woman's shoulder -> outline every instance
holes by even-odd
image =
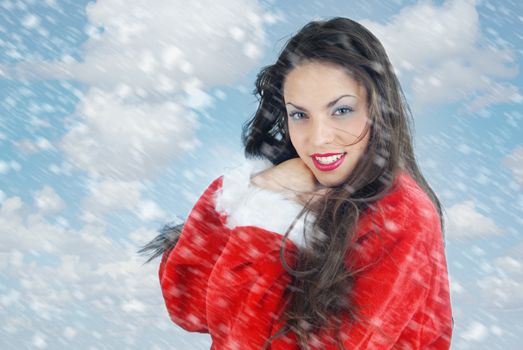
[[[429,197],[408,171],[401,169],[397,171],[391,187],[384,197],[377,201],[378,203],[385,206],[393,207],[398,207],[404,210],[414,205],[417,207],[421,206],[424,207],[431,207],[432,203]]]
[[[395,233],[403,238],[419,239],[419,231],[429,231],[433,234],[441,231],[439,214],[434,204],[428,195],[410,174],[406,170],[400,169],[394,178],[393,185],[387,194],[373,204],[372,209],[366,217],[367,221],[371,218],[386,230]]]
[[[397,203],[401,202],[400,208],[404,211],[411,213],[415,219],[423,218],[430,219],[435,219],[437,216],[439,222],[439,214],[434,204],[429,196],[410,174],[405,170],[400,170],[397,175],[395,181],[396,187],[395,192],[391,193],[390,203]]]

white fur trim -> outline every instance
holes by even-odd
[[[227,214],[226,227],[233,228],[239,226],[256,226],[274,232],[283,236],[295,218],[302,211],[303,206],[280,193],[257,187],[250,183],[250,178],[257,173],[271,167],[272,163],[267,160],[246,159],[243,164],[224,173],[222,188],[216,192],[216,212]],[[293,228],[289,233],[288,238],[299,247],[304,247],[306,243],[303,231],[305,224],[304,214],[295,224]],[[313,213],[309,213],[306,221],[309,228],[315,217]]]

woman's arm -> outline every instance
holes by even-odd
[[[199,332],[208,332],[206,313],[206,302],[207,284],[210,274],[228,239],[228,230],[223,224],[222,219],[215,210],[215,200],[214,195],[221,186],[223,177],[219,177],[210,184],[195,204],[184,226],[178,241],[173,249],[164,253],[159,269],[159,276],[163,295],[168,312],[172,321],[188,331]]]
[[[251,178],[251,183],[258,187],[282,193],[300,203],[304,204],[313,197],[320,198],[326,188],[320,184],[310,170],[300,158],[292,158],[257,174]]]
[[[359,307],[362,317],[352,324],[347,320],[343,325],[340,335],[346,350],[381,349],[422,349],[445,350],[450,348],[452,328],[451,309],[447,268],[439,218],[434,208],[425,200],[392,203],[385,211],[385,215],[381,223],[381,239],[376,233],[362,239],[358,250],[360,257],[358,267],[371,263],[369,267],[357,275],[353,289],[354,297],[350,300]],[[338,349],[334,346],[327,349]]]

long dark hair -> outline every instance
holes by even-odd
[[[403,92],[386,53],[380,41],[367,29],[353,20],[337,17],[327,20],[310,22],[288,40],[275,63],[263,68],[257,76],[254,93],[259,98],[259,106],[252,119],[243,126],[242,138],[247,158],[267,158],[275,165],[298,156],[290,140],[283,96],[283,82],[288,73],[299,64],[312,61],[332,63],[344,68],[354,79],[366,89],[370,121],[363,133],[371,133],[366,150],[345,182],[331,189],[319,200],[310,205],[306,204],[300,215],[307,215],[312,212],[317,216],[311,230],[321,232],[324,238],[310,241],[310,247],[299,251],[295,270],[285,263],[283,247],[290,228],[282,239],[280,254],[282,264],[293,278],[286,291],[286,307],[281,317],[286,323],[277,333],[266,341],[265,348],[275,339],[291,330],[296,333],[300,349],[308,349],[310,335],[326,327],[341,328],[341,314],[349,315],[350,322],[362,322],[362,316],[357,308],[350,300],[355,276],[359,271],[352,271],[345,262],[354,247],[351,243],[361,213],[373,209],[372,203],[385,196],[391,189],[395,178],[400,170],[406,171],[428,195],[439,212],[442,231],[444,227],[441,203],[421,173],[414,155],[411,128],[413,122],[411,113]],[[167,236],[174,237],[181,231],[179,226],[175,228],[163,227],[168,234],[154,244],[144,247],[143,251],[156,249],[158,256],[162,245],[166,250],[169,246]],[[343,348],[338,334],[337,344]]]

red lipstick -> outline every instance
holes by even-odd
[[[321,171],[331,171],[339,167],[344,160],[346,155],[346,153],[333,153],[317,154],[318,153],[311,155],[313,162],[317,169]],[[323,164],[319,162],[316,158],[317,157],[325,157],[337,155],[339,155],[342,154],[340,158],[333,162],[328,164]]]
[[[343,152],[340,152],[336,153],[325,153],[323,154],[315,153],[310,156],[314,157],[324,157],[338,155],[343,154]]]

